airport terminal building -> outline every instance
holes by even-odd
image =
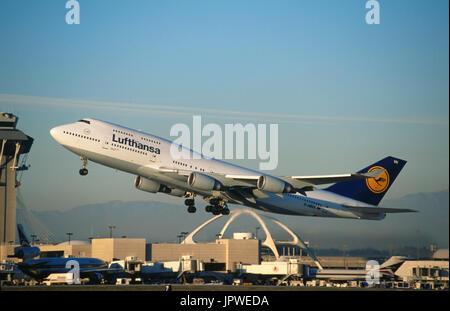
[[[260,240],[252,239],[218,239],[214,242],[199,243],[193,244],[163,243],[146,243],[146,239],[142,238],[94,238],[91,243],[82,241],[77,241],[65,242],[54,245],[48,244],[42,244],[38,245],[41,250],[41,257],[93,257],[109,262],[121,260],[131,257],[143,262],[146,261],[161,262],[168,261],[177,261],[184,256],[191,256],[193,259],[202,261],[206,263],[214,263],[217,270],[226,271],[234,271],[237,264],[257,264],[261,263],[260,252],[261,245]]]
[[[171,244],[167,243],[155,244],[148,244],[151,251],[151,260],[159,262],[179,260],[183,256],[189,255],[196,260],[200,260],[206,263],[219,263],[223,265],[220,270],[235,271],[237,264],[259,264],[261,261],[260,254],[261,244],[260,240],[252,239],[218,239],[214,242],[210,243],[182,244]]]

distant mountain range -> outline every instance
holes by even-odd
[[[131,201],[127,202],[117,201],[110,201],[110,202],[86,205],[73,208],[67,211],[32,211],[33,215],[53,233],[56,240],[61,241],[67,240],[66,232],[73,232],[72,239],[86,240],[90,237],[109,237],[110,232],[107,226],[114,225],[116,228],[112,230],[113,237],[144,237],[152,241],[177,241],[176,235],[181,231],[189,231],[191,226],[182,226],[186,221],[187,216],[193,216],[185,211],[185,207],[157,201]],[[22,218],[20,209],[18,209],[18,217]]]
[[[413,208],[419,213],[391,214],[381,221],[375,221],[293,216],[286,216],[274,214],[267,214],[280,220],[315,247],[332,249],[353,248],[360,249],[375,248],[384,250],[408,246],[417,247],[426,247],[432,242],[437,243],[439,247],[448,248],[449,232],[449,190],[439,192],[412,194],[401,198],[382,201],[381,207]],[[180,231],[190,232],[213,215],[204,211],[205,204],[198,199],[196,214],[188,214],[180,198],[180,206],[156,201],[132,201],[128,202],[116,201],[80,206],[67,211],[32,211],[33,217],[46,226],[54,235],[54,240],[63,241],[67,239],[66,232],[73,232],[72,239],[86,240],[90,237],[109,237],[108,225],[114,225],[113,237],[144,237],[150,242],[177,242]],[[254,231],[258,223],[249,217],[246,221],[240,221],[229,228],[235,231]],[[221,228],[217,224],[199,236],[199,240],[213,240]],[[273,234],[280,239],[286,238],[281,231],[275,228]],[[24,209],[17,208],[18,219],[23,219]],[[33,220],[24,227],[30,226],[29,231],[34,231]],[[258,236],[265,237],[261,229]],[[29,234],[35,233],[39,237],[39,232],[29,232]],[[231,205],[232,209],[239,207]]]

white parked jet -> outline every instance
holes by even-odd
[[[206,211],[217,215],[221,213],[225,215],[229,214],[227,203],[238,204],[269,212],[291,215],[313,216],[379,220],[384,218],[387,213],[414,212],[408,209],[381,208],[377,206],[407,161],[388,157],[356,173],[324,176],[288,176],[278,177],[204,156],[198,157],[191,156],[187,159],[174,159],[170,150],[173,143],[169,140],[160,137],[107,122],[86,118],[73,123],[52,128],[50,133],[57,142],[80,157],[82,161],[81,175],[85,175],[89,172],[86,168],[88,160],[116,169],[136,175],[134,183],[139,190],[155,193],[160,192],[179,197],[184,197],[189,213],[195,213],[194,196],[200,196],[211,205],[206,205]],[[317,189],[316,185],[334,184],[324,189]],[[186,149],[193,156],[194,151]]]

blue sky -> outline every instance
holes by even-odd
[[[449,88],[448,1],[381,1],[381,25],[366,25],[365,20],[365,1],[80,1],[80,25],[66,25],[65,1],[5,1],[0,3],[0,110],[13,112],[20,117],[19,128],[36,139],[28,162],[33,166],[22,177],[21,193],[30,208],[38,210],[65,210],[78,205],[116,200],[151,199],[155,197],[133,189],[133,176],[92,164],[88,178],[82,182],[77,172],[81,161],[53,141],[48,132],[52,127],[88,116],[118,123],[169,138],[170,126],[180,122],[191,124],[193,113],[202,115],[204,123],[279,123],[279,167],[273,174],[298,175],[353,172],[388,155],[404,158],[409,162],[387,196],[400,197],[407,194],[448,189],[449,172]],[[255,168],[258,162],[235,161]],[[157,194],[156,199],[167,200]]]

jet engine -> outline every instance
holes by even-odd
[[[289,184],[277,178],[265,175],[262,175],[258,178],[257,183],[257,188],[260,190],[275,193],[288,193],[292,191],[292,186]]]
[[[174,196],[181,197],[185,195],[185,190],[180,189],[176,188],[171,188],[165,185],[153,180],[144,177],[138,176],[135,179],[134,184],[137,189],[148,192],[155,193],[160,192]]]
[[[171,191],[166,193],[173,196],[181,197],[185,195],[186,193],[186,191],[181,189],[176,188],[172,188],[169,190]]]
[[[163,190],[164,186],[160,184],[160,183],[150,179],[144,178],[146,177],[137,176],[134,182],[135,187],[140,190],[149,192],[154,193],[156,193]]]
[[[217,180],[210,176],[196,172],[192,172],[189,176],[187,182],[189,186],[195,188],[203,190],[220,190],[221,184]]]

